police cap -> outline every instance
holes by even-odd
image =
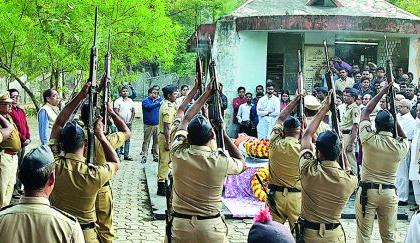
[[[63,145],[65,151],[72,150],[73,150],[79,147],[83,144],[85,138],[85,134],[82,127],[74,120],[66,123],[64,127],[61,132],[61,141]]]
[[[162,88],[162,91],[164,95],[165,96],[169,95],[173,93],[177,90],[177,86],[172,84],[170,84]]]
[[[299,120],[296,118],[292,116],[289,116],[284,122],[283,124],[285,132],[286,131],[295,130],[299,128],[300,128],[301,124]]]
[[[196,115],[190,122],[187,129],[189,138],[192,144],[198,145],[202,145],[208,142],[210,136],[212,132],[212,126],[208,119],[201,115]]]
[[[378,131],[392,131],[392,130],[394,126],[394,118],[390,113],[388,110],[380,110],[377,114],[375,120],[375,126]]]
[[[311,95],[306,95],[304,98],[304,107],[309,110],[313,110],[315,111],[320,109],[321,105],[321,104],[317,98],[315,96]]]
[[[357,89],[353,88],[347,88],[346,87],[345,92],[351,94],[352,96],[356,96],[359,95],[359,91]]]
[[[38,147],[31,150],[25,155],[19,168],[20,172],[21,171],[31,172],[45,167],[54,163],[54,158],[51,150],[49,146],[47,145],[42,145]]]
[[[336,160],[340,152],[340,141],[338,136],[335,132],[328,130],[330,131],[326,131],[319,134],[316,141],[316,147],[324,156],[328,160]]]

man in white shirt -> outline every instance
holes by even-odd
[[[416,204],[413,208],[409,209],[413,211],[419,210],[420,200],[420,183],[419,164],[418,159],[419,161],[420,139],[420,104],[417,104],[417,109],[415,123],[415,134],[411,144],[411,160],[409,170],[409,178],[412,182],[414,194]]]
[[[336,90],[336,91],[340,91],[343,92],[345,88],[349,88],[353,87],[354,83],[354,79],[349,77],[348,78],[348,74],[346,70],[346,69],[343,68],[339,70],[339,74],[340,78],[336,80],[335,84]]]
[[[252,124],[250,118],[250,112],[253,105],[252,102],[252,93],[247,92],[249,93],[245,93],[246,103],[240,105],[238,110],[237,117],[238,122],[240,125],[239,132],[241,133],[245,133],[250,136],[253,136],[252,128]]]
[[[131,130],[132,121],[133,121],[135,115],[134,106],[132,99],[128,98],[129,91],[127,86],[123,86],[120,90],[120,97],[118,98],[114,101],[114,110],[124,121],[130,129]],[[133,159],[129,155],[130,138],[125,141],[124,148],[124,159],[127,160],[132,161]],[[120,151],[121,153],[121,149],[120,147]]]
[[[410,158],[411,160],[410,153],[410,149],[407,154],[400,163],[397,173],[396,182],[396,191],[399,198],[399,205],[404,206],[408,204],[409,186],[409,174]],[[400,124],[410,143],[414,136],[416,127],[416,123],[410,112],[411,108],[411,101],[407,99],[401,99],[396,105],[399,111],[398,118]]]
[[[258,139],[267,139],[270,135],[273,128],[276,122],[277,117],[280,112],[280,103],[279,99],[275,96],[273,94],[275,87],[273,83],[266,83],[266,95],[260,98],[257,104],[257,114],[259,118],[259,122],[257,126]]]

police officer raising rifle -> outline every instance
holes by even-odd
[[[391,86],[390,88],[389,86],[388,99],[389,107],[389,111],[392,115],[394,119],[394,123],[393,136],[395,139],[397,136],[396,132],[397,130],[397,125],[396,121],[397,121],[395,106],[395,90],[393,86]],[[394,83],[394,77],[392,73],[392,63],[388,50],[388,46],[387,37],[385,33],[384,38],[385,42],[386,60],[386,68],[387,82],[390,83]]]
[[[339,121],[338,116],[336,105],[336,97],[335,86],[333,82],[333,73],[330,66],[329,59],[329,57],[327,43],[324,39],[323,46],[324,44],[324,49],[325,59],[327,64],[328,70],[326,77],[326,81],[328,89],[332,92],[330,105],[331,117],[332,129],[341,137],[339,125]],[[341,153],[338,159],[339,163],[340,164],[342,168],[346,168],[344,164],[344,160],[343,151],[341,151]]]
[[[212,91],[213,95],[211,99],[211,104],[209,108],[209,118],[215,129],[216,135],[216,139],[218,148],[220,148],[224,150],[225,146],[223,137],[224,131],[223,125],[223,121],[221,105],[221,99],[219,91],[219,85],[216,73],[215,65],[216,66],[215,62],[212,57],[211,52],[212,48],[212,44],[210,36],[208,38],[210,58],[209,67],[209,73],[211,85],[213,90]]]
[[[88,131],[87,136],[88,134],[87,160],[87,164],[93,164],[95,151],[94,144],[94,129],[95,109],[97,96],[97,92],[96,88],[97,84],[96,81],[97,73],[98,51],[96,44],[97,36],[98,8],[97,6],[95,11],[94,34],[94,40],[92,48],[91,46],[90,59],[89,80],[90,84],[88,101],[89,107],[89,114]]]
[[[111,78],[111,47],[110,45],[111,31],[110,29],[108,36],[108,42],[107,44],[108,48],[105,57],[104,65],[105,71],[103,79],[103,85],[101,85],[103,89],[103,101],[101,109],[101,116],[103,117],[105,133],[108,133],[108,128],[109,130],[108,123],[108,114],[107,105],[109,101],[109,90]]]

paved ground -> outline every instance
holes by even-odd
[[[117,238],[116,242],[145,242],[149,243],[156,242],[163,242],[165,222],[162,220],[153,220],[152,215],[143,166],[140,162],[141,143],[143,139],[141,121],[140,119],[136,119],[133,126],[133,136],[131,148],[131,154],[135,160],[133,161],[123,161],[123,165],[121,169],[113,180],[112,185],[114,196],[114,220],[117,233]],[[227,220],[229,231],[228,237],[230,242],[246,242],[248,232],[252,224],[252,220],[248,219],[246,220]],[[356,233],[357,229],[355,220],[341,220],[347,236],[347,242],[355,242]],[[405,221],[399,220],[397,224],[397,242],[403,242],[409,222]],[[30,126],[34,141],[30,147],[37,145],[38,135],[36,122],[34,118],[30,118]],[[381,242],[377,223],[375,222],[373,234],[372,238],[372,242]],[[148,163],[154,163],[149,160]]]

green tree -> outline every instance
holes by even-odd
[[[167,15],[166,3],[162,0],[127,0],[123,1],[115,0],[102,1],[96,0],[74,0],[70,1],[58,0],[1,0],[0,6],[0,70],[2,74],[18,81],[32,99],[36,107],[39,107],[38,101],[31,90],[19,77],[27,74],[29,82],[39,82],[38,77],[43,76],[49,77],[51,87],[60,88],[60,78],[67,74],[74,75],[76,71],[81,70],[87,74],[89,58],[89,50],[93,41],[93,19],[95,6],[99,6],[99,27],[98,32],[99,70],[102,70],[103,58],[106,48],[108,30],[112,28],[112,61],[113,77],[115,81],[122,81],[125,75],[129,74],[133,67],[141,62],[153,63],[167,69],[173,68],[177,49],[173,47],[178,45],[178,39],[182,31],[181,26],[170,19]]]
[[[420,16],[420,1],[418,0],[387,0],[391,3],[413,14],[417,16]]]

